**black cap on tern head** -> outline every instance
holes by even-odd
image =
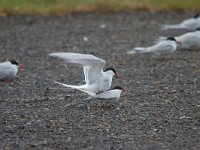
[[[198,31],[200,31],[200,28],[195,29]]]
[[[199,17],[200,17],[200,14],[198,13],[193,17],[196,19]]]
[[[116,89],[123,90],[123,88],[119,86],[116,86],[112,89]]]
[[[120,90],[126,93],[128,93],[128,89],[127,88],[123,88],[120,86],[116,86],[111,90],[116,90],[114,89]]]
[[[14,65],[18,65],[20,64],[13,59],[10,59],[12,60],[8,60]]]
[[[104,70],[105,72],[110,70],[114,72],[116,75],[116,70],[112,67],[108,67]]]
[[[167,40],[175,41],[177,40],[173,37],[168,37]]]

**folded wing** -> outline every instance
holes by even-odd
[[[150,46],[150,51],[155,52],[167,52],[172,50],[173,48],[173,47],[168,41],[164,40],[165,41],[162,41],[158,43],[151,47]]]

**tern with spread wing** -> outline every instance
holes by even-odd
[[[10,60],[5,62],[0,63],[0,81],[10,82],[16,77],[18,70],[18,68],[22,68],[25,66],[22,64],[20,64],[14,60]]]
[[[91,96],[81,101],[75,102],[73,102],[69,104],[65,105],[65,107],[71,106],[84,102],[89,101],[94,99],[98,99],[102,100],[111,101],[113,100],[118,101],[120,97],[122,92],[128,93],[127,92],[129,91],[125,88],[123,88],[119,86],[117,86],[111,89],[98,94],[92,93],[94,94],[89,95]]]
[[[165,40],[159,42],[152,46],[148,47],[137,47],[132,49],[127,52],[129,54],[136,54],[140,53],[141,54],[145,53],[152,54],[156,56],[163,55],[169,55],[175,52],[177,48],[177,45],[181,43],[175,39],[176,38],[170,37]]]
[[[160,27],[164,30],[169,29],[182,29],[193,30],[197,30],[195,29],[200,28],[200,14],[196,14],[193,18],[190,18],[185,20],[178,24],[164,25],[163,25]]]
[[[111,67],[107,68],[104,71],[103,69],[106,63],[105,61],[92,55],[88,54],[73,53],[63,52],[60,52],[56,53],[50,53],[50,56],[53,57],[57,57],[62,59],[68,62],[73,63],[79,64],[83,66],[83,69],[86,83],[83,85],[77,86],[73,85],[69,85],[57,82],[55,82],[65,87],[70,87],[68,88],[76,89],[80,91],[84,92],[90,95],[95,93],[96,94],[106,91],[109,89],[110,89],[112,81],[113,76],[117,77],[118,78],[119,76],[114,68]]]
[[[177,48],[177,49],[182,50],[200,50],[200,28],[198,29],[196,30],[198,31],[190,32],[186,33],[179,36],[174,37],[176,40],[180,42],[180,44]],[[162,36],[158,38],[157,42],[159,42],[165,40],[167,40],[165,39],[167,38]]]

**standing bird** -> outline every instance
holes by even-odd
[[[198,28],[197,31],[191,32],[186,33],[179,36],[174,37],[175,39],[181,43],[177,48],[177,49],[182,50],[200,50],[200,28]],[[166,40],[166,37],[159,37],[157,41],[158,42],[165,40]]]
[[[97,99],[109,101],[113,101],[113,100],[117,102],[118,101],[120,97],[122,92],[128,93],[127,92],[129,91],[125,88],[123,88],[119,86],[117,86],[113,88],[98,94],[92,93],[94,94],[90,93],[89,95],[91,95],[87,98],[81,101],[77,102],[73,102],[69,104],[66,104],[65,107],[71,106],[84,102],[94,99]]]
[[[127,52],[129,54],[145,53],[152,54],[156,56],[163,55],[165,56],[170,55],[176,51],[177,47],[180,43],[179,41],[175,41],[177,40],[173,37],[170,37],[165,40],[159,42],[152,46],[148,47],[137,47]]]
[[[182,29],[193,30],[197,30],[195,29],[200,28],[200,14],[196,14],[193,18],[190,18],[185,20],[178,24],[165,25],[161,25],[161,27],[163,30],[170,29]]]
[[[74,89],[84,92],[88,94],[90,93],[94,93],[97,94],[108,90],[111,86],[113,76],[114,76],[118,78],[119,76],[114,68],[111,67],[107,68],[104,71],[103,69],[106,63],[105,61],[101,59],[89,54],[69,53],[61,52],[57,52],[59,53],[50,53],[50,56],[53,57],[57,57],[62,59],[68,62],[79,64],[83,66],[83,69],[85,77],[85,82],[87,82],[83,85],[78,86],[74,85],[69,85],[57,82],[55,83],[57,83],[64,86],[64,87],[68,87]]]
[[[16,77],[18,70],[18,68],[22,68],[25,66],[22,64],[20,64],[14,60],[10,60],[5,62],[0,63],[0,81],[10,82]]]

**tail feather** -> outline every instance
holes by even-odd
[[[78,90],[87,94],[91,96],[97,95],[96,94],[90,91],[87,91],[86,89],[86,85],[77,86],[73,85],[69,85],[55,81],[54,80],[55,83],[63,86],[66,87]]]
[[[172,29],[182,29],[183,27],[179,24],[174,24],[170,25],[161,25],[161,29],[163,30]]]
[[[65,87],[72,88],[73,89],[77,89],[77,91],[80,87],[81,86],[70,85],[62,83],[55,81],[53,81],[57,84],[59,84]]]
[[[135,48],[134,48],[128,51],[127,53],[130,54],[145,53],[148,52],[148,49],[144,47],[137,47]]]

